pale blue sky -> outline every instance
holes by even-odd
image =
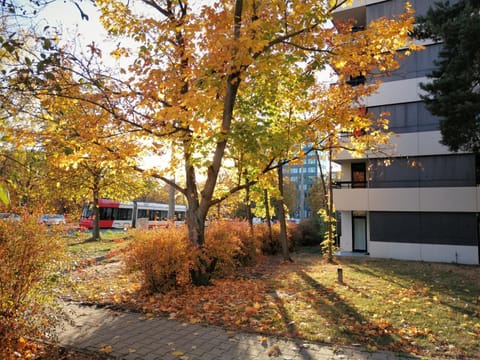
[[[98,9],[89,1],[82,1],[80,5],[82,9],[89,17],[88,21],[81,18],[81,13],[72,1],[56,1],[40,11],[39,18],[44,19],[40,24],[47,23],[60,29],[62,34],[62,38],[65,42],[76,38],[83,45],[90,44],[93,40],[97,43],[103,43],[107,36],[106,32],[103,28],[98,19]],[[80,38],[76,35],[81,33]]]

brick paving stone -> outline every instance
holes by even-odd
[[[310,343],[296,339],[288,339],[272,337],[266,337],[266,341],[262,341],[263,335],[228,332],[218,327],[184,323],[164,318],[147,318],[140,313],[112,311],[108,309],[84,306],[69,303],[64,306],[72,315],[73,324],[65,323],[63,328],[59,329],[60,344],[82,350],[101,352],[102,347],[110,346],[112,351],[108,355],[110,359],[133,360],[178,360],[183,358],[190,360],[352,360],[413,360],[421,358],[407,355],[401,356],[397,354],[383,351],[369,352],[357,347],[334,347],[322,344]],[[276,353],[271,353],[276,349]]]

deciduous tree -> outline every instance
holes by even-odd
[[[177,189],[186,195],[188,202],[187,220],[190,239],[201,251],[204,241],[205,220],[210,207],[215,204],[214,192],[218,176],[237,121],[243,118],[237,111],[238,100],[249,93],[257,92],[258,80],[275,81],[269,74],[279,67],[281,72],[292,65],[292,74],[298,74],[302,63],[307,65],[306,72],[323,68],[330,61],[340,74],[340,80],[363,73],[367,75],[378,69],[384,71],[396,67],[396,49],[406,45],[413,21],[410,11],[396,19],[383,19],[369,25],[364,32],[352,33],[346,24],[341,31],[327,26],[332,11],[348,1],[280,1],[262,2],[254,0],[218,1],[193,10],[186,1],[140,1],[147,9],[141,12],[131,4],[112,0],[101,0],[99,5],[103,13],[103,23],[112,35],[128,36],[140,44],[133,63],[128,70],[132,74],[129,86],[135,90],[123,96],[132,96],[138,111],[145,116],[134,119],[145,129],[154,129],[157,135],[174,139],[183,156],[186,185]],[[352,114],[351,105],[373,90],[375,85],[362,87],[362,91],[342,87],[312,90],[315,81],[304,76],[300,79],[304,87],[296,86],[289,95],[296,99],[305,96],[298,92],[306,92],[310,99],[316,99],[316,117],[299,122],[294,133],[299,134],[298,128],[306,129],[309,124],[316,124],[316,132],[303,133],[310,142],[321,132],[337,131],[342,128],[368,128],[372,140],[384,130],[372,128],[372,119]],[[192,275],[196,284],[208,282],[208,275],[200,269],[194,269]],[[197,178],[199,170],[205,172],[206,180],[203,187],[199,188]],[[127,49],[119,47],[115,53],[119,56],[133,56]],[[296,101],[296,111],[305,112]],[[268,125],[275,123],[270,117]],[[285,112],[282,118],[289,118]]]
[[[46,111],[42,127],[38,132],[32,131],[26,133],[42,140],[41,145],[49,155],[49,162],[54,166],[66,170],[79,181],[80,185],[78,191],[84,198],[93,200],[95,221],[92,236],[93,240],[100,239],[99,224],[100,217],[98,204],[98,200],[104,197],[119,200],[129,199],[132,194],[141,194],[143,190],[143,180],[141,174],[135,170],[134,165],[140,161],[137,156],[142,154],[141,145],[136,138],[132,138],[130,129],[126,129],[123,122],[114,121],[110,112],[101,109],[98,95],[93,91],[86,93],[83,86],[73,87],[66,89],[62,89],[62,96],[57,96],[49,91],[40,95],[42,110]],[[62,83],[72,83],[69,79]],[[70,73],[63,76],[69,77]]]

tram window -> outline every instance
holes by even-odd
[[[161,220],[161,214],[159,210],[154,210],[150,212],[150,220],[155,221],[157,221]]]
[[[112,213],[113,209],[111,208],[100,208],[100,220],[111,220],[113,215]]]
[[[138,218],[148,218],[148,210],[144,209],[139,209],[138,212]]]
[[[131,220],[132,218],[132,209],[124,208],[119,208],[118,211],[118,220]]]

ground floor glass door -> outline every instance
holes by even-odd
[[[360,216],[353,214],[353,251],[363,252],[367,252],[367,221],[366,216]]]

